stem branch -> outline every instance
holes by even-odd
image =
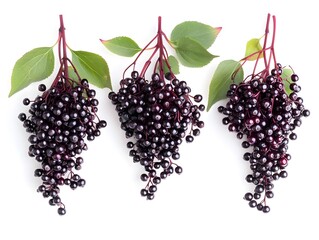
[[[154,73],[159,71],[160,79],[162,79],[162,81],[165,81],[164,65],[165,63],[171,72],[171,68],[168,61],[168,54],[166,49],[163,43],[163,38],[172,46],[164,32],[162,31],[161,16],[159,16],[158,19],[158,30],[156,35],[139,53],[135,60],[124,70],[123,75],[123,79],[125,78],[125,74],[127,70],[133,66],[134,70],[136,65],[137,61],[145,50],[149,50],[149,46],[156,40],[157,40],[156,45],[150,49],[154,49],[152,53],[148,59],[145,63],[140,73],[140,77],[145,77],[145,74],[157,52],[159,52],[158,57],[156,60],[154,69]]]
[[[271,62],[273,60],[275,67],[273,68],[277,68],[277,64],[275,54],[274,46],[275,42],[276,24],[276,17],[272,16],[273,23],[273,27],[272,38],[271,43],[269,47],[267,47],[267,43],[269,34],[269,26],[271,18],[271,14],[267,14],[267,19],[265,31],[263,46],[261,50],[253,53],[240,60],[241,64],[241,67],[253,56],[257,55],[257,59],[256,59],[252,75],[251,73],[251,78],[253,78],[258,75],[259,76],[263,78],[264,78],[269,74]],[[257,74],[255,74],[261,54],[263,54],[262,59],[263,57],[264,65],[264,70]],[[234,79],[235,76],[240,69],[240,67],[234,71],[231,78]],[[269,49],[269,56],[267,56],[266,53]]]

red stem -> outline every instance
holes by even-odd
[[[273,16],[273,33],[272,40],[270,48],[271,48],[271,53],[270,53],[271,55],[269,59],[269,64],[267,65],[270,65],[271,57],[272,57],[274,62],[275,68],[277,68],[276,64],[277,64],[276,60],[274,47],[275,41],[276,25],[276,18],[277,17]]]
[[[64,71],[63,69],[65,79],[67,79],[69,78],[68,69],[68,64],[67,51],[65,35],[65,29],[63,21],[63,17],[64,16],[60,15],[60,37],[61,35],[60,41],[62,41],[62,49],[63,53],[62,58],[63,65]]]
[[[61,59],[62,59],[61,54],[61,32],[59,32],[58,43],[58,58],[60,62],[60,64],[62,64]]]
[[[266,49],[267,42],[269,31],[269,30],[270,14],[268,13],[267,17],[267,21],[266,25],[265,34],[264,40],[263,51],[264,57],[263,55],[265,67],[267,69],[269,69],[269,67],[267,63],[266,53],[265,49]]]
[[[157,42],[155,48],[155,49],[152,54],[146,62],[140,74],[141,77],[144,77],[146,71],[151,63],[151,61],[159,49],[159,57],[157,61],[159,65],[159,74],[161,79],[164,79],[163,63],[164,49],[162,36],[163,34],[161,26],[161,18],[159,15],[158,20],[158,31],[156,36],[157,40]],[[157,65],[158,64],[155,64],[155,68]]]
[[[75,74],[76,74],[80,83],[81,79],[81,78],[77,70],[74,65],[70,60],[71,59],[67,59],[67,60],[69,63],[69,65],[70,63],[72,67]],[[69,80],[73,80],[74,81],[73,79],[69,79]]]
[[[159,60],[160,78],[163,79],[164,79],[163,62],[164,53],[164,49],[162,35],[163,35],[161,25],[161,18],[159,15],[158,20],[158,33],[157,46],[159,49]]]
[[[140,52],[137,56],[133,63],[131,64],[124,70],[123,75],[123,79],[124,79],[126,71],[132,66],[134,66],[135,69],[135,65],[137,61],[141,55],[150,45],[157,37],[158,36],[155,36]],[[153,47],[156,48],[156,47],[157,46]]]
[[[144,77],[145,74],[151,63],[153,58],[158,51],[159,51],[159,56],[156,61],[155,66],[154,72],[156,72],[158,66],[160,78],[164,81],[165,81],[164,70],[164,64],[165,62],[171,72],[171,68],[167,59],[168,58],[168,54],[166,49],[163,43],[163,37],[164,37],[170,45],[170,43],[168,39],[162,30],[161,20],[161,16],[159,16],[158,19],[158,30],[156,35],[140,52],[132,64],[129,65],[124,71],[123,76],[123,80],[126,72],[132,65],[134,70],[137,61],[144,51],[149,49],[149,46],[157,39],[156,45],[151,49],[154,49],[151,55],[145,63],[140,73],[140,77]]]
[[[264,39],[263,47],[261,50],[251,54],[240,60],[242,62],[241,66],[243,66],[249,58],[257,54],[258,54],[251,77],[253,78],[257,75],[262,76],[260,77],[265,78],[268,74],[269,76],[269,71],[272,59],[274,62],[275,68],[277,68],[277,64],[275,54],[274,46],[275,42],[276,24],[276,17],[272,15],[273,25],[273,33],[271,43],[271,44],[268,48],[267,45],[268,38],[269,32],[269,27],[271,14],[268,14],[267,17]],[[265,67],[264,70],[257,74],[256,75],[255,72],[257,68],[259,60],[259,56],[263,53],[263,58]],[[232,79],[233,79],[239,70],[241,68],[238,68],[232,75]],[[270,52],[268,58],[266,54],[266,53],[268,49]]]

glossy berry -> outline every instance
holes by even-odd
[[[194,96],[194,101],[197,102],[201,102],[202,100],[202,95],[198,95],[200,94]]]
[[[44,92],[46,89],[46,85],[45,84],[41,84],[38,86],[38,90],[41,92]]]
[[[23,122],[26,120],[26,114],[24,113],[20,113],[18,116],[19,120]]]
[[[245,200],[250,201],[253,199],[253,194],[249,193],[246,193],[244,197]]]
[[[24,98],[26,99],[23,99],[23,104],[27,106],[28,105],[30,104],[30,100],[28,98]]]
[[[60,207],[59,209],[58,207],[58,214],[61,215],[65,215],[66,213],[66,212],[65,208]]]
[[[175,168],[175,172],[178,174],[181,174],[183,170],[182,167],[178,166]]]
[[[297,74],[293,74],[291,75],[291,79],[293,82],[297,82],[299,79],[298,75]]]

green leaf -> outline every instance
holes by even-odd
[[[203,47],[197,42],[189,38],[180,38],[178,42],[175,49],[177,56],[182,64],[185,66],[190,67],[202,67],[208,64],[213,58],[218,57],[211,54]]]
[[[227,91],[229,90],[229,87],[231,83],[239,83],[243,80],[244,74],[243,70],[241,66],[241,63],[233,60],[225,60],[220,63],[215,71],[210,83],[209,90],[208,102],[207,107],[207,111],[218,101],[226,98]]]
[[[254,38],[250,40],[249,40],[246,45],[245,57],[250,57],[246,60],[248,60],[252,61],[258,59],[256,58],[261,58],[263,57],[263,53],[261,52],[260,54],[256,53],[262,50],[262,47],[260,43],[260,39]]]
[[[171,41],[175,43],[177,43],[180,39],[185,38],[190,38],[197,42],[203,47],[207,49],[213,44],[217,36],[221,30],[221,28],[214,28],[208,25],[199,22],[193,21],[186,21],[176,26],[173,30],[171,34]]]
[[[128,37],[123,37],[118,37],[108,40],[101,40],[102,44],[110,51],[116,54],[121,56],[130,57],[134,56],[137,52],[141,51],[141,49],[137,44],[137,43],[130,38]]]
[[[72,54],[72,61],[79,74],[82,78],[86,78],[89,82],[97,87],[102,88],[107,88],[112,89],[112,88],[108,66],[106,62],[101,56],[94,53],[82,51],[75,51],[70,49]]]
[[[288,68],[284,68],[282,74],[281,73],[281,78],[282,78],[285,89],[285,90],[288,96],[289,95],[293,92],[290,88],[290,82],[291,76],[293,73],[292,69]]]
[[[174,56],[170,55],[168,58],[168,62],[171,68],[171,71],[175,74],[177,74],[181,73],[179,71],[179,64],[177,60]],[[170,71],[165,61],[163,64],[163,67],[164,73],[170,72]]]
[[[11,89],[9,95],[9,97],[26,87],[32,83],[38,81],[40,81],[48,77],[52,74],[54,67],[54,55],[52,47],[39,47],[41,48],[36,48],[26,53],[19,59],[17,61],[14,66],[11,77]]]

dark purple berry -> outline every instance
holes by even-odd
[[[194,96],[194,101],[197,102],[201,102],[202,100],[202,95],[198,95],[200,94]]]
[[[293,82],[297,82],[299,79],[298,75],[297,74],[293,74],[291,75],[291,79]]]
[[[45,84],[41,84],[38,86],[38,90],[41,92],[44,92],[46,89],[46,85]]]
[[[27,106],[28,105],[30,104],[30,100],[28,98],[24,98],[26,99],[23,99],[23,104]],[[35,104],[34,106],[36,106]]]
[[[60,207],[59,209],[58,207],[58,214],[61,215],[65,215],[66,213],[66,212],[65,208]]]

